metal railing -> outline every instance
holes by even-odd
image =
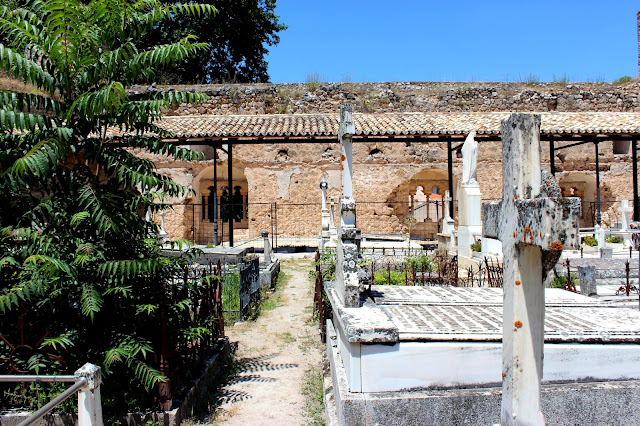
[[[18,426],[24,426],[33,424],[52,410],[64,401],[78,392],[78,426],[103,426],[101,399],[100,394],[101,372],[100,367],[88,363],[70,375],[0,375],[0,382],[74,382],[74,384],[54,398],[48,403],[33,413],[25,420],[21,422]]]

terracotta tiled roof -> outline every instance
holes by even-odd
[[[273,114],[271,115],[232,115],[170,116],[164,117],[160,123],[161,127],[172,132],[175,138],[268,138],[291,137],[336,137],[339,124],[339,114],[299,114],[293,115]],[[501,121],[509,116],[510,112],[479,112],[435,113],[422,113],[353,114],[357,136],[394,136],[465,135],[474,130],[480,135],[499,135]],[[541,130],[543,134],[587,135],[596,134],[640,134],[640,113],[626,112],[542,112]]]

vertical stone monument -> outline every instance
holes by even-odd
[[[482,233],[481,208],[481,201],[482,197],[476,177],[477,153],[477,143],[474,138],[476,132],[471,132],[466,139],[462,147],[463,163],[463,171],[461,185],[458,195],[459,202],[458,211],[458,252],[460,256],[471,258],[471,250],[470,245],[476,242],[476,237],[480,237]]]
[[[330,215],[329,210],[327,206],[327,191],[328,185],[325,178],[323,174],[319,185],[322,192],[322,198],[321,221],[321,232],[319,244],[319,248],[323,249],[328,241],[330,240]]]
[[[540,115],[513,114],[507,119],[503,120],[501,128],[502,137],[503,197],[501,202],[483,203],[484,235],[501,240],[503,244],[504,262],[503,288],[502,389],[501,425],[543,425],[545,421],[541,411],[541,381],[543,370],[544,321],[545,311],[544,281],[547,273],[557,261],[564,248],[579,248],[578,221],[580,202],[578,198],[561,198],[559,188],[553,178],[542,173],[540,165]]]
[[[438,238],[439,246],[447,250],[454,248],[456,244],[455,242],[456,240],[455,235],[456,233],[454,221],[451,217],[451,214],[449,210],[449,206],[451,199],[449,191],[447,190],[443,199],[444,207],[444,215],[442,221],[442,231],[438,234]]]
[[[340,112],[341,119],[338,134],[341,147],[340,165],[341,169],[341,195],[339,201],[339,219],[337,233],[335,288],[338,296],[345,307],[358,307],[360,302],[360,286],[358,276],[358,260],[360,231],[356,226],[356,204],[353,196],[352,183],[353,166],[352,159],[352,138],[355,131],[355,127],[352,116],[352,105],[342,105]]]

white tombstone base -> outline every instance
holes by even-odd
[[[470,245],[476,242],[476,240],[482,236],[482,225],[467,226],[463,226],[461,224],[458,228],[458,256],[470,258],[472,257],[471,249]]]
[[[481,215],[481,208],[482,196],[479,187],[477,183],[462,184],[459,193],[459,206],[458,210],[459,220],[459,226],[482,226]]]

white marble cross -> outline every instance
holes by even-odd
[[[445,193],[445,195],[443,199],[444,207],[444,217],[447,218],[451,217],[450,214],[450,207],[449,209],[450,202],[452,199],[451,198],[448,190],[446,190]]]
[[[579,248],[578,230],[579,198],[561,198],[558,185],[550,174],[542,172],[540,166],[540,115],[522,114],[513,114],[502,122],[503,197],[501,202],[483,203],[484,236],[501,240],[503,244],[504,262],[503,286],[504,290],[502,357],[503,371],[501,425],[543,425],[545,420],[540,408],[541,381],[543,365],[544,323],[544,283],[546,275],[559,258],[563,248]]]
[[[360,286],[357,272],[358,268],[358,240],[361,232],[356,227],[356,204],[353,196],[352,183],[353,166],[352,159],[352,138],[355,131],[355,126],[353,121],[351,105],[342,105],[340,112],[341,120],[338,135],[342,150],[340,165],[342,173],[341,194],[339,201],[339,211],[338,234],[336,260],[336,272],[335,287],[338,295],[345,306],[350,307],[359,306]]]
[[[633,208],[629,206],[629,204],[628,200],[622,200],[621,203],[621,207],[618,208],[618,210],[621,214],[621,230],[628,230],[629,228],[629,215],[633,210]]]

